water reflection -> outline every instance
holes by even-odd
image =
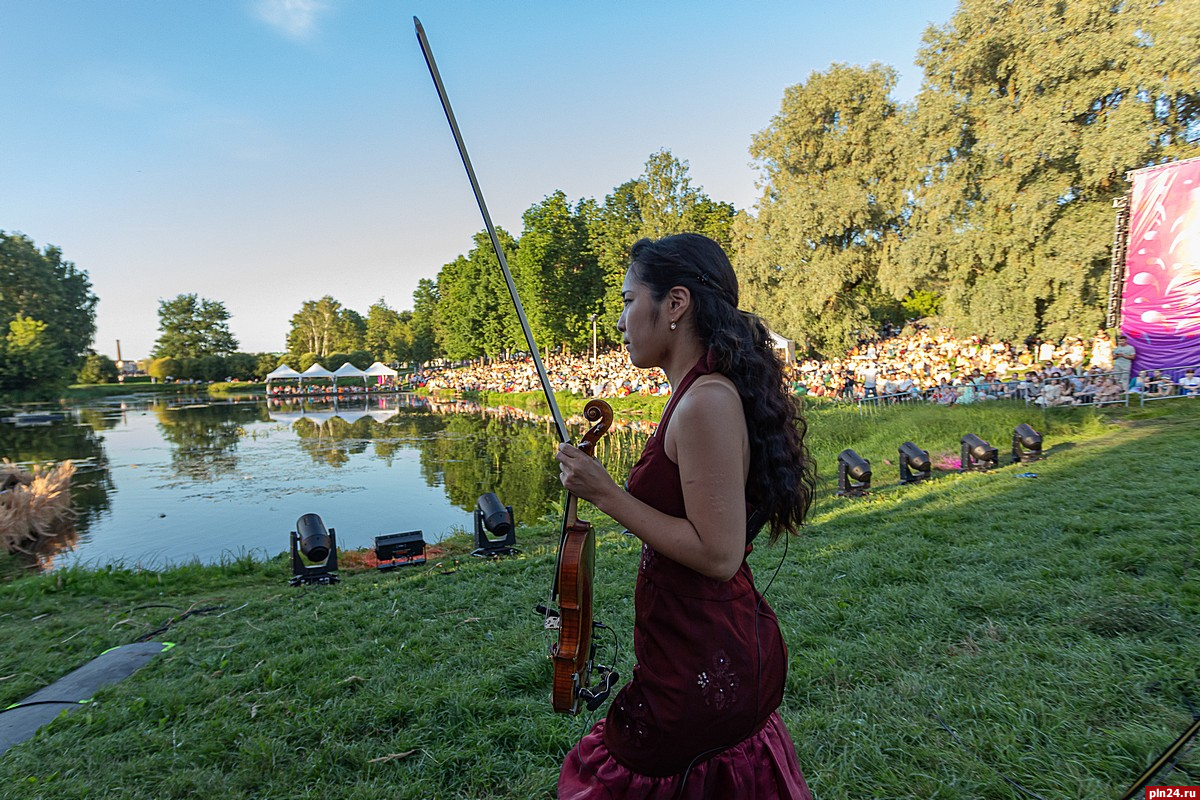
[[[368,547],[376,534],[421,528],[432,543],[454,529],[467,529],[478,497],[489,490],[514,507],[519,521],[534,521],[556,511],[563,499],[553,456],[557,441],[551,420],[514,408],[482,408],[475,404],[432,402],[410,394],[340,401],[291,398],[212,402],[197,398],[128,398],[80,406],[66,421],[34,429],[0,425],[0,454],[20,462],[75,460],[78,468],[72,494],[77,512],[78,550],[73,557],[82,561],[213,560],[240,549],[261,549],[272,555],[286,548],[288,530],[301,513],[320,512],[328,525],[337,527],[342,547]],[[598,455],[620,481],[640,452],[648,425],[618,421],[599,444]],[[582,419],[570,421],[576,435],[582,428]]]
[[[263,410],[257,403],[231,403],[218,404],[198,403],[154,404],[153,409],[164,440],[172,445],[171,465],[175,476],[201,482],[210,482],[235,472],[238,466],[237,453],[238,443],[244,434],[246,425],[266,419]]]

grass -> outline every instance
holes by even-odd
[[[1200,404],[1181,402],[1106,413],[1071,411],[1048,416],[1004,403],[955,408],[886,409],[867,417],[846,409],[816,409],[809,416],[812,447],[824,469],[819,496],[805,534],[784,547],[759,547],[750,560],[782,622],[792,657],[783,711],[810,783],[818,798],[1007,798],[1018,796],[1005,777],[1048,800],[1116,798],[1190,722],[1188,703],[1200,706],[1200,592],[1195,515],[1200,495],[1193,467],[1200,440]],[[469,558],[460,540],[438,561],[389,573],[356,572],[330,587],[289,588],[286,562],[230,555],[223,564],[144,571],[121,567],[65,570],[0,584],[0,705],[16,702],[108,648],[152,634],[178,646],[0,759],[0,796],[8,797],[505,798],[551,798],[560,761],[589,721],[555,715],[549,708],[548,642],[532,606],[544,599],[553,566],[552,524],[518,531],[524,557],[491,563]],[[1005,451],[1012,426],[1024,420],[1045,433],[1048,459],[980,474],[937,473],[930,483],[900,488],[892,462],[899,443],[910,438],[929,451],[956,453],[960,435],[973,431]],[[607,525],[598,540],[596,614],[619,632],[621,674],[631,670],[632,587],[639,556],[636,542]],[[876,490],[853,501],[832,497],[835,453],[848,445],[873,462]],[[1158,784],[1196,784],[1200,765],[1193,753]]]

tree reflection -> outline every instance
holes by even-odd
[[[236,452],[246,424],[267,420],[265,407],[256,403],[200,403],[192,404],[158,403],[152,406],[158,420],[158,427],[165,441],[172,446],[171,463],[173,475],[199,482],[211,482],[236,470],[238,464]]]

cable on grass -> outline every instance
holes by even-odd
[[[931,713],[940,725],[950,736],[952,740],[978,761],[993,772],[1008,784],[1022,793],[1037,800],[1047,800],[1044,797],[1028,789],[1005,775],[986,761],[972,748],[963,741],[958,735],[942,718],[938,713],[936,707],[931,707]]]
[[[212,613],[225,609],[224,605],[207,606],[202,608],[196,608],[194,605],[181,614],[170,618],[161,626],[147,633],[135,640],[136,643],[146,642],[158,635],[166,631],[175,624],[184,620],[192,616],[198,616]]]
[[[41,705],[80,705],[89,704],[93,702],[91,698],[83,700],[42,700],[16,703],[0,709],[0,713]]]

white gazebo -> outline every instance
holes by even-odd
[[[322,379],[333,380],[335,374],[318,363],[314,363],[301,374],[301,386],[304,379]]]
[[[365,386],[367,381],[364,371],[358,368],[350,362],[346,362],[333,373],[333,378],[335,382],[347,378],[354,378],[363,380]]]
[[[300,380],[303,375],[286,364],[282,364],[265,377],[265,381],[268,385],[272,380]]]
[[[773,331],[769,331],[773,346],[780,356],[786,363],[790,364],[795,361],[795,345],[793,341],[789,340]]]
[[[390,383],[394,383],[398,373],[395,369],[389,367],[378,361],[376,361],[366,369],[363,373],[366,378],[376,378],[378,383],[385,384]]]

